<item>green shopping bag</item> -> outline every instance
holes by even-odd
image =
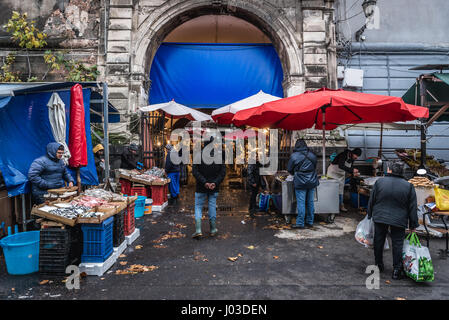
[[[422,247],[420,243],[419,239],[416,233],[410,233],[404,241],[403,252],[403,264],[406,275],[414,280],[418,282],[429,282],[434,280],[434,271],[432,262],[429,251],[427,247]]]

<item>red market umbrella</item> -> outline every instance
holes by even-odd
[[[87,148],[85,128],[85,116],[83,98],[82,87],[80,84],[76,84],[71,88],[70,105],[70,117],[69,140],[69,149],[72,157],[69,160],[69,166],[76,169],[77,175],[77,182],[79,193],[81,190],[80,167],[87,166]]]
[[[224,139],[226,140],[230,140],[245,139],[250,138],[257,137],[257,132],[256,132],[253,130],[247,131],[246,129],[245,131],[239,130],[235,130],[235,131],[225,134]]]
[[[247,125],[261,128],[265,127],[276,128],[281,128],[289,130],[300,130],[314,127],[323,130],[323,175],[325,171],[325,135],[324,130],[331,130],[343,124],[372,123],[385,123],[414,120],[418,118],[426,118],[430,115],[427,108],[406,104],[400,97],[395,97],[347,91],[341,89],[335,90],[323,88],[313,91],[308,91],[302,94],[267,103],[257,107],[240,111],[235,114],[232,121],[237,126]]]

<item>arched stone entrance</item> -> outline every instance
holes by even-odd
[[[156,51],[166,36],[179,25],[194,18],[205,15],[231,15],[249,22],[265,33],[271,40],[280,58],[284,73],[283,86],[285,96],[290,96],[323,86],[336,87],[336,76],[332,66],[335,65],[334,32],[332,18],[333,11],[332,6],[333,0],[291,0],[287,1],[267,0],[197,0],[175,1],[147,0],[111,0],[110,17],[110,28],[108,32],[108,47],[106,68],[104,76],[110,85],[110,99],[122,111],[133,110],[147,103],[148,95],[150,67]]]

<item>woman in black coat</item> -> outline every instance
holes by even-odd
[[[408,226],[413,233],[418,226],[417,205],[416,193],[413,185],[406,181],[403,176],[404,162],[392,162],[388,164],[387,175],[376,182],[371,193],[368,205],[368,218],[373,220],[375,224],[374,245],[375,263],[381,272],[384,270],[383,259],[383,250],[388,230],[390,228],[393,252],[393,279],[400,279],[402,276],[402,254],[403,244],[405,237],[405,230]]]

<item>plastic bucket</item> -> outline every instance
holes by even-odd
[[[145,207],[144,214],[147,215],[151,214],[152,212],[152,203],[153,203],[152,199],[148,198],[145,201]]]
[[[12,275],[20,275],[33,273],[39,271],[39,251],[40,231],[30,231],[28,232],[17,233],[6,237],[0,240],[0,245],[3,249],[8,273]]]
[[[148,199],[144,196],[138,196],[138,198],[135,202],[135,206],[134,213],[135,218],[139,218],[143,216],[144,215],[145,205],[145,200]]]

